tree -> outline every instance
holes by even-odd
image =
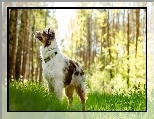
[[[130,44],[129,33],[129,28],[130,30],[129,25],[129,9],[128,12],[128,18],[127,31],[127,58],[128,62],[127,66],[128,64],[127,75],[127,85],[129,89],[129,73],[130,69],[129,64],[129,48]]]
[[[23,31],[24,19],[24,15],[22,10],[20,11],[21,13],[20,17],[21,21],[20,28],[18,38],[17,52],[16,57],[17,57],[16,60],[15,69],[16,75],[15,79],[18,80],[19,79],[21,74],[20,75],[21,71],[21,64],[22,60],[21,62],[22,52],[22,47],[23,43],[22,42],[23,35],[24,29]]]
[[[14,80],[15,76],[15,70],[16,56],[16,52],[17,38],[17,22],[18,10],[16,9],[11,9],[10,11],[10,15],[9,30],[9,45],[10,43],[9,52],[10,52],[9,55],[9,67],[10,65],[9,72],[9,76],[10,80],[12,77]]]
[[[22,40],[23,44],[23,54],[22,69],[22,74],[23,78],[26,78],[26,71],[27,57],[28,47],[27,49],[28,45],[29,38],[28,35],[29,37],[28,30],[28,10],[23,10],[24,18],[23,31],[24,29],[23,36],[23,42]]]
[[[139,22],[140,18],[140,9],[136,9],[136,51],[135,58],[137,56],[137,52],[138,42],[138,38],[140,34],[139,32],[140,24],[140,20]]]

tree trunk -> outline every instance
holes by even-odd
[[[128,19],[127,32],[127,55],[128,59],[127,57],[128,62],[127,66],[128,64],[128,68],[127,73],[128,73],[127,78],[127,85],[129,89],[129,71],[130,71],[129,67],[130,69],[129,64],[129,43],[130,45],[129,38],[129,10],[128,12]]]
[[[90,60],[91,53],[90,55],[91,51],[91,34],[90,21],[90,16],[88,16],[87,21],[87,26],[88,24],[87,28],[88,32],[87,33],[87,40],[88,48],[87,53],[87,57],[88,65],[87,63],[88,67],[88,71],[90,71],[90,64],[91,58]]]
[[[31,49],[30,47],[31,51],[31,52],[30,56],[31,54],[30,59],[31,63],[30,74],[31,76],[30,77],[32,82],[34,82],[34,62],[33,58],[34,52],[34,38],[32,33],[31,38]],[[35,19],[34,12],[36,11],[32,11],[31,16],[32,14],[32,26],[31,29],[33,34],[34,32],[35,29],[34,29],[36,25],[35,23]]]
[[[109,33],[110,29],[110,26],[109,23],[110,25],[109,20],[110,13],[109,15],[109,11],[108,9],[108,13],[107,26],[107,42],[109,49],[109,63],[111,63],[112,62],[111,49],[110,50],[111,45],[111,41],[109,35],[110,37],[110,31]],[[110,69],[110,74],[111,80],[113,78],[112,71],[112,69]]]
[[[139,33],[140,24],[139,20],[140,20],[139,16],[140,12],[140,9],[137,9],[136,12],[136,50],[135,59],[137,55],[137,52],[138,48],[137,50],[138,44],[138,38],[140,34]]]
[[[15,72],[17,81],[20,77],[21,73],[21,67],[22,59],[21,61],[22,57],[22,53],[23,49],[22,50],[23,45],[22,40],[23,40],[24,28],[23,30],[24,24],[24,14],[22,9],[21,12],[21,16],[20,17],[21,21],[19,33],[18,40],[17,52],[16,59],[16,67]]]
[[[23,48],[23,56],[22,69],[22,75],[25,80],[26,76],[26,71],[27,57],[28,41],[29,41],[28,38],[29,40],[28,34],[29,36],[28,31],[28,27],[27,29],[28,25],[28,10],[24,10],[23,13],[24,11],[24,29],[23,27],[24,31],[23,35],[24,33],[23,41],[23,45],[24,43]]]
[[[9,29],[9,67],[10,65],[9,72],[9,79],[13,78],[14,80],[15,76],[15,70],[16,56],[16,51],[17,37],[17,22],[18,10],[16,9],[12,9],[10,10],[10,14]]]

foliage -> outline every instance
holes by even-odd
[[[103,53],[95,57],[94,64],[91,65],[91,68],[93,73],[88,79],[91,91],[95,91],[97,90],[99,92],[103,91],[103,90],[107,92],[109,91],[115,93],[113,92],[117,92],[121,93],[121,91],[129,92],[130,90],[134,91],[138,90],[142,91],[145,90],[146,80],[146,57],[144,52],[138,53],[138,56],[135,60],[135,49],[131,48],[131,51],[128,57],[127,52],[123,48],[126,43],[126,40],[128,39],[118,40],[123,38],[125,34],[121,31],[118,32],[114,39],[115,41],[115,43],[111,46],[106,49],[103,50]],[[104,66],[104,65],[106,61],[104,60],[109,60],[109,58],[108,53],[106,53],[109,49],[112,51],[111,56],[112,56],[112,60],[108,65]],[[127,87],[127,79],[129,76],[129,90]],[[130,47],[133,47],[133,44],[130,44]],[[113,77],[111,78],[111,72],[112,70],[112,75]],[[130,70],[129,75],[128,73],[128,69]],[[105,59],[103,59],[104,57],[105,55]],[[129,56],[129,60],[128,59]]]

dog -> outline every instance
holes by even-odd
[[[55,33],[53,29],[49,28],[46,28],[41,31],[36,31],[34,34],[35,39],[36,39],[41,42],[42,45],[40,47],[40,54],[42,59],[43,77],[47,80],[48,84],[48,88],[51,93],[54,91],[56,93],[59,100],[62,100],[63,95],[63,89],[65,89],[65,93],[68,99],[68,102],[71,107],[73,100],[73,96],[74,90],[76,91],[81,101],[82,107],[82,111],[85,111],[85,106],[87,98],[86,86],[84,73],[82,68],[81,64],[74,60],[70,59],[61,53],[58,47],[55,37]]]

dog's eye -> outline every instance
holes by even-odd
[[[42,37],[38,37],[39,40],[42,40]]]

